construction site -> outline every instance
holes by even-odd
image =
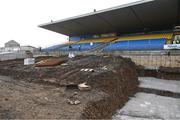
[[[180,120],[180,0],[144,0],[137,2],[131,3],[86,14],[44,24],[39,25],[39,27],[65,35],[69,36],[69,41],[66,43],[45,48],[34,52],[28,51],[22,51],[3,54],[0,54],[0,119],[107,119],[130,120]]]

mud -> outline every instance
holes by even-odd
[[[4,98],[8,99],[12,98],[8,104],[9,108],[14,108],[15,110],[10,111],[11,109],[5,110],[7,103],[0,101],[1,106],[0,109],[0,118],[7,119],[11,116],[10,118],[24,119],[29,118],[34,119],[38,119],[49,118],[47,119],[59,118],[68,119],[73,118],[80,119],[78,118],[89,119],[107,119],[111,117],[115,111],[123,106],[128,101],[129,97],[135,94],[138,90],[138,75],[136,71],[136,67],[134,63],[129,59],[125,59],[121,57],[103,56],[78,56],[74,58],[69,60],[65,55],[57,59],[67,59],[66,64],[52,67],[46,67],[40,68],[33,66],[35,65],[25,66],[23,64],[23,60],[19,60],[9,61],[0,62],[0,75],[10,76],[14,79],[9,81],[9,84],[15,83],[13,85],[3,88],[6,89],[11,90],[11,94],[17,89],[14,85],[23,82],[27,87],[30,83],[32,85],[35,91],[27,91],[30,96],[24,95],[25,90],[26,91],[26,87],[19,88],[20,95],[27,99],[23,100],[21,99],[21,104],[13,104],[16,98],[4,93],[1,90],[0,95],[3,94]],[[45,96],[41,96],[49,99],[53,98],[54,102],[53,103],[46,101],[42,103],[36,96],[32,101],[39,101],[42,107],[33,107],[34,103],[29,102],[25,103],[34,96],[34,93],[41,93],[41,91],[49,93]],[[77,85],[85,82],[92,87],[92,91],[81,91],[77,89]],[[81,104],[75,105],[77,106],[67,104],[66,99],[74,97],[81,101]],[[81,71],[81,69],[87,69],[93,69],[93,72],[87,71]],[[62,89],[60,93],[55,92],[54,89]],[[47,58],[37,58],[36,61],[37,62]],[[31,109],[23,109],[24,105],[30,107]],[[1,81],[0,84],[5,85]],[[45,112],[38,112],[43,110]],[[12,112],[17,111],[19,112]]]

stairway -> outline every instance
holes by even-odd
[[[61,48],[72,45],[72,44],[64,44],[60,46],[59,47],[52,50],[50,51],[57,51]],[[74,44],[78,43],[80,41],[77,41],[73,43]]]
[[[85,52],[96,52],[94,51],[98,52],[102,52],[103,48],[106,46],[107,46],[112,42],[118,39],[119,38],[116,38],[108,42],[102,43],[99,45]]]

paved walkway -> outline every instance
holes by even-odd
[[[152,94],[140,92],[136,94],[135,97],[131,98],[121,110],[117,111],[117,114],[113,116],[114,119],[127,120],[180,120],[180,98],[176,98],[168,97]],[[158,89],[156,90],[169,91],[175,93],[180,93],[180,81],[169,80],[165,80],[148,77],[140,77],[139,79],[140,83],[139,87],[143,88]]]

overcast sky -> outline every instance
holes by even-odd
[[[54,21],[70,17],[87,13],[92,12],[93,12],[93,9],[100,10],[107,8],[116,6],[132,2],[139,1],[137,0],[0,0],[0,47],[4,46],[4,43],[10,40],[14,40],[18,42],[22,45],[31,45],[37,47],[45,47],[66,42],[68,37],[57,33],[53,32],[40,28],[38,28],[38,25],[49,22],[52,20]]]

